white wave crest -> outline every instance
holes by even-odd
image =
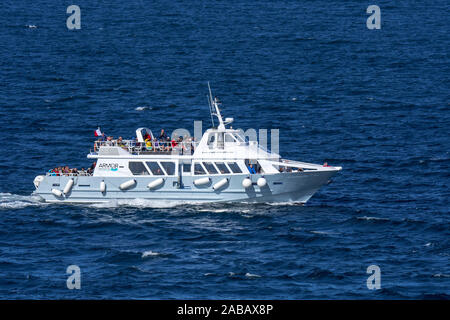
[[[148,251],[143,252],[141,258],[151,257],[154,256],[158,256],[162,254],[158,252],[154,252],[150,250]]]
[[[255,274],[247,273],[246,272],[245,277],[250,278],[259,278],[262,276]]]
[[[142,111],[151,109],[150,107],[146,106],[139,106],[141,107],[136,107],[135,110],[138,111]]]

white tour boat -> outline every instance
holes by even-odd
[[[47,202],[66,203],[94,203],[118,200],[145,199],[159,201],[164,200],[185,203],[212,202],[293,202],[306,203],[320,187],[327,183],[341,168],[282,159],[280,155],[269,151],[262,147],[255,141],[248,141],[241,131],[230,128],[232,117],[223,121],[217,98],[213,99],[210,91],[209,100],[212,117],[217,117],[218,126],[208,129],[198,142],[189,138],[177,141],[159,141],[148,128],[139,128],[136,132],[136,140],[116,140],[96,141],[94,150],[86,156],[97,163],[92,171],[73,172],[69,170],[51,171],[34,179],[35,190],[33,194],[37,195]]]

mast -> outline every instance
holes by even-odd
[[[221,130],[225,130],[225,126],[220,112],[219,105],[217,98],[213,98],[209,82],[208,80],[209,98],[211,108],[210,113],[211,111],[211,116],[214,115],[218,118],[219,124],[218,129]]]

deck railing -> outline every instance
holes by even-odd
[[[78,171],[79,172],[72,172],[68,173],[60,172],[54,173],[56,172],[48,172],[47,171],[46,176],[91,176],[94,174],[92,173],[87,173],[86,171],[82,172]]]
[[[150,146],[145,142],[138,142],[134,140],[109,140],[105,141],[94,141],[94,150],[91,149],[91,154],[98,154],[100,147],[120,147],[125,150],[131,154],[135,155],[146,154],[144,155],[155,154],[166,154],[191,155],[198,143],[193,141],[164,141],[152,140]]]

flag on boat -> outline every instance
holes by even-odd
[[[102,136],[102,134],[100,128],[98,127],[95,131],[95,136]]]

